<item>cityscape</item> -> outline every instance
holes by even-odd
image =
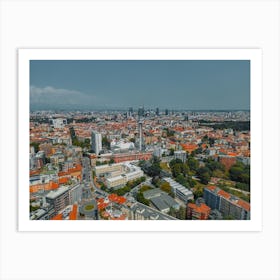
[[[95,95],[95,105],[90,104],[90,95],[83,99],[81,91],[59,89],[58,94],[65,97],[63,105],[52,105],[55,100],[48,101],[46,95],[54,92],[56,87],[35,87],[31,72],[31,92],[29,165],[30,169],[29,191],[30,195],[30,220],[187,220],[250,220],[250,110],[248,103],[231,110],[232,101],[225,98],[218,108],[213,108],[202,93],[195,103],[201,102],[201,108],[205,108],[208,102],[208,109],[189,109],[191,96],[184,93],[179,98],[186,98],[186,105],[173,103],[175,95],[169,94],[170,104],[160,102],[161,95],[157,93],[160,105],[154,104],[149,95],[142,94],[142,104],[132,105],[123,101],[123,105],[115,103],[111,104],[99,101]],[[209,94],[213,80],[208,79],[204,90]],[[234,75],[229,63],[222,71],[230,69],[229,75]],[[85,108],[86,103],[95,109]],[[246,98],[249,100],[250,93],[248,89]],[[217,82],[211,90],[217,90]],[[134,65],[126,65],[133,70]],[[151,88],[151,83],[147,83],[147,88]],[[209,68],[209,73],[213,73],[213,69]],[[241,66],[248,68],[248,63]],[[78,99],[72,98],[79,95]],[[145,82],[145,74],[142,78]]]

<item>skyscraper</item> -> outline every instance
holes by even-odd
[[[100,155],[99,154],[102,149],[102,138],[101,134],[96,131],[92,131],[91,135],[91,139],[92,149],[96,155]]]
[[[156,116],[159,116],[159,108],[156,108]]]
[[[143,118],[145,111],[144,112],[144,107],[140,107],[138,110],[138,123],[139,139],[139,150],[142,151],[143,147]]]
[[[128,116],[131,117],[132,117],[133,113],[133,107],[129,107],[129,109]]]

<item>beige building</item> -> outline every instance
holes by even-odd
[[[109,178],[106,179],[106,184],[108,188],[112,188],[124,185],[127,181],[125,175],[120,175],[115,177]]]
[[[121,164],[110,164],[112,165],[107,164],[105,165],[95,166],[94,169],[96,176],[98,176],[103,175],[107,173],[118,172],[122,172],[123,170],[123,165]]]

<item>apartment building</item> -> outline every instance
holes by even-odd
[[[230,216],[237,220],[249,220],[250,218],[250,203],[247,202],[228,193],[215,186],[209,186],[205,188],[204,189],[203,197],[207,205],[212,209],[216,209],[220,211],[223,215],[224,217],[229,216]]]

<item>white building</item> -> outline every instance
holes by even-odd
[[[128,181],[132,181],[141,177],[144,176],[144,172],[139,167],[129,163],[130,162],[126,162],[124,163],[119,163],[110,165],[106,165],[96,166],[94,170],[97,176],[104,175],[106,176],[106,184],[108,188],[119,187],[125,185]]]
[[[73,204],[81,201],[82,196],[82,192],[83,184],[76,184],[78,185],[70,186],[69,189],[69,194],[70,200],[70,204]]]
[[[177,150],[179,151],[174,151],[174,157],[175,159],[179,159],[182,160],[183,163],[187,162],[186,161],[187,156],[186,151],[182,150]]]
[[[56,119],[51,119],[51,123],[54,128],[63,128],[66,124],[67,126],[67,119],[58,118]]]
[[[171,188],[172,191],[175,196],[185,203],[186,203],[190,200],[193,200],[194,198],[192,191],[188,190],[187,188],[173,180],[173,179],[167,177],[163,179],[170,184]]]
[[[95,131],[92,131],[91,135],[91,139],[92,149],[95,153],[96,155],[100,155],[99,154],[102,149],[102,135],[99,133]]]
[[[136,147],[135,146],[133,142],[125,142],[122,140],[119,141],[113,140],[110,145],[112,150],[114,150],[116,152],[120,152],[128,150],[132,150]]]

